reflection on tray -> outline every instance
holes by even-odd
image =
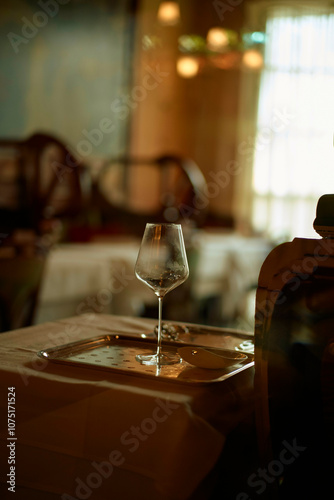
[[[170,323],[166,322],[162,324],[162,339],[168,341],[176,341],[182,343],[192,343],[205,346],[210,346],[219,347],[252,353],[254,353],[253,332],[249,332],[235,329],[187,324]],[[147,339],[153,339],[157,337],[157,325],[152,330],[142,333],[140,337]]]
[[[208,370],[201,368],[195,368],[185,361],[172,365],[163,365],[157,371],[155,366],[142,365],[134,359],[137,354],[155,351],[156,343],[155,339],[146,339],[118,334],[97,337],[41,351],[37,355],[53,362],[72,366],[98,369],[120,374],[133,375],[168,381],[194,383],[219,382],[253,365],[253,355],[247,353],[243,362],[236,362],[233,366],[220,370]],[[168,341],[162,344],[164,350],[176,353],[181,343]],[[231,355],[231,351],[224,349],[216,349],[224,355]],[[193,349],[197,344],[187,344]],[[187,346],[184,342],[181,346]],[[232,350],[233,355],[237,353]]]

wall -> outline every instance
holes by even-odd
[[[0,3],[0,58],[1,112],[0,137],[23,138],[37,131],[42,131],[57,135],[73,148],[77,156],[115,155],[125,150],[127,143],[128,118],[121,120],[109,107],[127,88],[130,78],[129,63],[131,36],[131,19],[128,15],[130,2],[126,0],[117,2],[80,0],[50,0],[30,1],[6,0]],[[100,128],[100,122],[104,117],[113,122],[114,130],[109,122],[108,132],[93,135],[92,130]]]
[[[134,154],[147,154],[152,156],[168,152],[191,157],[197,162],[209,182],[213,180],[215,174],[223,172],[229,168],[230,162],[236,159],[238,142],[240,69],[223,70],[207,65],[195,78],[185,79],[176,74],[175,63],[178,52],[177,39],[180,34],[194,33],[205,36],[209,27],[216,26],[240,30],[244,21],[244,1],[239,3],[223,12],[216,6],[225,2],[184,0],[180,1],[181,23],[176,26],[160,27],[156,18],[159,0],[142,0],[137,18],[135,84],[140,86],[149,68],[158,68],[162,76],[158,86],[147,94],[145,98],[133,110],[131,147]],[[222,217],[233,216],[234,176],[230,175],[228,184],[224,188],[220,186],[209,199],[211,212]],[[146,51],[141,47],[144,34],[154,34],[160,38],[160,45],[156,50]]]

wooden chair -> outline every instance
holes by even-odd
[[[257,423],[261,468],[264,472],[261,477],[255,474],[252,492],[267,498],[325,498],[330,486],[333,464],[332,448],[334,432],[334,212],[334,195],[327,195],[319,199],[314,227],[324,239],[308,239],[296,238],[275,248],[264,262],[259,277],[256,301],[255,328],[255,386],[257,397]]]
[[[33,231],[17,231],[8,236],[4,235],[0,247],[0,332],[7,331],[14,329],[32,325],[38,301],[38,297],[46,259],[49,247],[48,240],[36,236]]]
[[[87,202],[85,196],[86,192],[84,183],[87,178],[87,173],[84,167],[78,164],[66,146],[56,138],[45,134],[36,134],[25,140],[0,139],[0,332],[30,325],[33,321],[46,258],[49,249],[54,242],[62,236],[64,225],[82,219]]]
[[[208,204],[204,196],[206,184],[204,176],[198,166],[192,160],[175,156],[163,156],[156,158],[133,158],[125,157],[106,161],[94,184],[93,205],[96,209],[102,226],[109,225],[114,226],[118,232],[129,232],[142,235],[146,222],[186,222],[199,226],[204,222]]]
[[[0,139],[0,200],[1,230],[5,232],[18,228],[32,228],[38,233],[43,232],[43,224],[52,219],[60,219],[81,217],[83,208],[87,202],[86,198],[88,175],[84,166],[78,163],[66,146],[58,139],[52,136],[40,133],[36,133],[27,139]]]

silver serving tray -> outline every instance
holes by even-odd
[[[79,367],[96,369],[121,374],[131,375],[181,383],[204,384],[222,381],[254,365],[254,358],[253,354],[245,352],[241,354],[236,351],[215,348],[216,352],[221,350],[221,354],[229,356],[239,354],[246,357],[230,366],[220,370],[197,368],[183,360],[179,363],[172,365],[166,365],[159,367],[140,364],[134,357],[138,354],[148,354],[156,351],[157,341],[152,339],[128,336],[121,334],[109,334],[71,343],[60,346],[39,351],[38,356],[56,363]],[[193,348],[204,347],[193,343],[189,344],[169,341],[161,343],[163,350],[175,353],[182,346],[188,345]]]
[[[254,354],[254,337],[253,333],[235,329],[208,326],[204,326],[187,323],[182,324],[176,323],[164,322],[162,326],[162,340],[175,341],[182,343],[188,343],[201,345],[203,347],[217,347],[229,350],[235,350]],[[157,338],[157,324],[154,329],[141,334],[141,338]]]

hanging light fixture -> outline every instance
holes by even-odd
[[[212,27],[214,28],[210,28],[207,34],[206,41],[207,39],[207,45],[210,50],[216,51],[220,51],[225,49],[229,44],[229,39],[227,31],[225,29],[218,27]]]
[[[157,15],[159,23],[166,26],[172,26],[177,24],[180,20],[180,11],[179,4],[174,1],[164,1],[160,3]]]
[[[199,70],[199,62],[195,57],[191,56],[182,56],[178,58],[176,66],[177,70],[177,72],[181,77],[186,78],[191,78],[197,75]]]
[[[242,65],[247,68],[249,69],[256,70],[261,69],[263,65],[263,57],[261,53],[256,49],[248,49],[243,53],[242,60]]]
[[[266,42],[266,37],[265,33],[258,31],[248,31],[240,32],[218,26],[213,26],[208,31],[206,37],[199,34],[181,34],[178,38],[178,50],[179,54],[176,60],[176,71],[179,76],[185,78],[193,78],[206,67],[215,67],[223,70],[238,69],[243,68],[256,71],[261,69],[264,63],[263,58],[263,47]],[[180,9],[178,1],[161,1],[158,10],[157,17],[160,24],[164,26],[173,26],[179,23],[180,19]],[[145,51],[150,51],[162,45],[160,36],[146,35],[143,39],[143,47]]]

